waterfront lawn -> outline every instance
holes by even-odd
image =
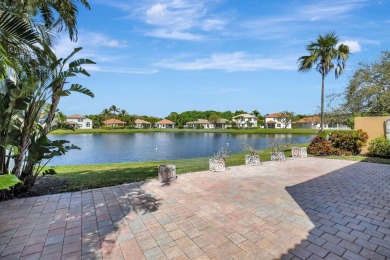
[[[266,129],[262,128],[254,129],[180,129],[176,128],[172,129],[161,129],[157,128],[145,129],[106,129],[87,129],[65,130],[59,129],[50,133],[53,134],[102,134],[113,133],[122,133],[126,134],[131,133],[139,133],[162,132],[188,132],[211,133],[220,133],[243,134],[317,134],[318,131],[314,129]],[[326,130],[327,132],[331,131]]]
[[[44,178],[52,178],[54,182],[50,183],[58,183],[62,185],[61,187],[57,187],[57,191],[63,192],[74,191],[117,185],[119,184],[140,181],[152,178],[157,178],[157,168],[159,164],[176,164],[177,174],[199,171],[208,170],[208,158],[197,158],[195,159],[187,159],[167,161],[141,162],[109,164],[81,165],[67,166],[46,167],[54,170],[58,173],[53,176],[49,176]],[[231,155],[227,159],[227,167],[232,166],[243,165],[245,162],[245,153]],[[266,150],[261,156],[261,161],[270,161],[270,150]],[[291,151],[287,151],[285,156],[291,156]],[[216,173],[210,172],[211,175]]]

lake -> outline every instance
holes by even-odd
[[[205,157],[210,157],[219,150],[222,146],[229,145],[229,150],[233,153],[241,153],[245,143],[246,143],[257,149],[263,149],[268,147],[269,143],[280,140],[284,142],[299,144],[309,142],[315,135],[279,134],[242,134],[220,133],[180,133],[161,132],[157,133],[108,134],[87,134],[65,135],[50,135],[50,140],[55,140],[64,139],[81,148],[81,150],[72,150],[63,156],[54,158],[47,164],[53,166],[63,165],[94,164],[149,161],[183,159]]]

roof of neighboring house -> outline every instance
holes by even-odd
[[[126,122],[116,119],[109,119],[102,122],[105,124],[126,124]]]
[[[232,117],[234,118],[232,119],[241,117],[246,118],[256,118],[256,116],[249,114],[240,114],[239,115]]]
[[[210,122],[208,120],[204,119],[198,119],[195,121],[187,122],[187,124],[209,124]]]
[[[82,119],[86,118],[86,117],[79,114],[74,114],[69,116],[68,115],[67,119]]]
[[[274,113],[267,115],[266,118],[279,118],[280,117],[280,113]]]
[[[222,119],[218,119],[217,123],[222,124],[224,124],[229,121],[229,120],[221,118]]]
[[[299,120],[295,122],[293,122],[294,124],[299,123],[319,123],[320,121],[320,117],[316,116],[312,116],[314,117],[308,117],[302,118]]]
[[[67,123],[70,125],[77,125],[78,123],[74,121],[68,121]]]
[[[265,123],[269,124],[276,124],[277,122],[273,120],[270,120]]]
[[[155,123],[156,124],[175,124],[175,123],[167,119],[162,119],[164,120],[161,120]]]
[[[141,119],[137,119],[133,122],[135,122],[135,124],[152,124],[149,122]]]

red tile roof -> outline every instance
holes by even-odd
[[[280,113],[274,113],[267,115],[266,118],[279,118],[280,117]]]
[[[152,124],[150,122],[140,119],[136,119],[134,122],[137,124]]]
[[[316,116],[312,116],[314,117],[310,117],[302,118],[299,120],[295,122],[293,122],[294,124],[299,123],[319,123],[320,121],[320,117]]]
[[[164,120],[161,120],[155,123],[156,124],[175,124],[175,123],[167,119],[162,119]]]
[[[109,119],[102,122],[105,124],[126,124],[126,122],[116,119]]]
[[[73,114],[75,115],[71,115],[66,118],[70,119],[82,119],[86,118],[86,117],[79,114]]]

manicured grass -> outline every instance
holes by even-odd
[[[390,159],[381,158],[375,157],[371,157],[362,155],[359,155],[355,156],[324,156],[320,158],[338,159],[363,162],[377,163],[386,164],[390,164]]]
[[[145,180],[153,178],[157,178],[157,168],[159,164],[176,164],[176,169],[178,174],[208,170],[208,158],[198,158],[194,159],[188,159],[165,161],[141,162],[110,164],[78,165],[47,167],[55,170],[58,174],[46,177],[53,179],[53,183],[61,185],[55,189],[61,192],[77,191],[82,190],[116,185],[124,183],[128,183]],[[364,156],[321,156],[321,158],[340,159],[375,163],[390,164],[390,159],[377,158]],[[245,153],[231,155],[227,159],[227,167],[241,165],[245,163]],[[270,149],[263,152],[260,156],[262,162],[270,160]],[[291,156],[291,150],[285,152],[287,158]],[[305,146],[306,144],[298,146]],[[210,174],[214,174],[212,171]]]
[[[261,129],[263,128],[255,129],[176,129],[159,129],[153,128],[151,129],[77,129],[73,131],[71,130],[56,130],[51,133],[54,134],[88,134],[92,133],[96,134],[119,133],[129,134],[132,133],[139,133],[162,132],[186,132],[209,133],[221,133],[244,134],[315,134],[319,131],[312,129]]]
[[[140,162],[132,163],[105,164],[83,165],[65,166],[47,167],[55,170],[58,173],[50,178],[61,180],[57,183],[66,183],[66,185],[58,189],[61,191],[75,191],[94,188],[116,185],[124,183],[134,182],[153,178],[157,178],[157,168],[159,164],[175,164],[177,173],[180,174],[198,171],[208,170],[208,158],[197,158],[195,159],[190,159],[166,161]],[[227,159],[227,167],[232,166],[243,165],[245,162],[245,153],[231,155]],[[263,154],[261,154],[261,161],[270,161],[270,150],[265,150]],[[291,156],[291,151],[287,151],[285,156]]]

